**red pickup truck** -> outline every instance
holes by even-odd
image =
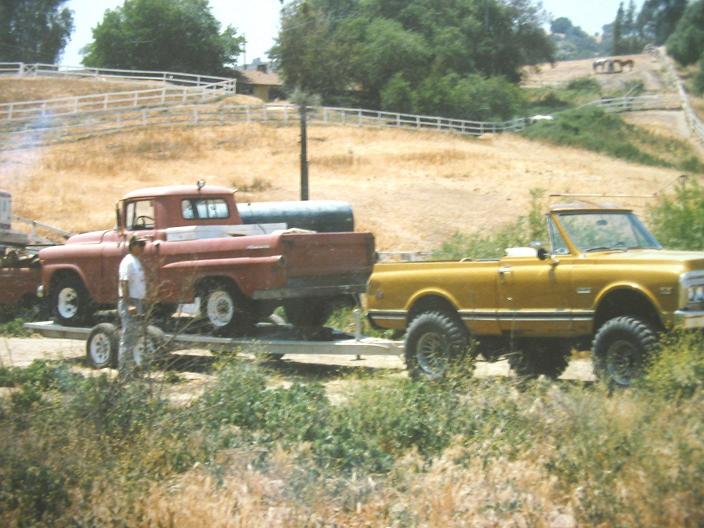
[[[131,192],[118,202],[116,210],[117,224],[116,229],[75,235],[63,245],[40,250],[43,289],[55,320],[61,324],[80,325],[88,321],[96,310],[115,306],[117,299],[117,272],[120,261],[126,253],[128,238],[136,233],[148,240],[143,260],[148,275],[149,301],[167,311],[181,303],[192,303],[198,297],[202,317],[213,332],[223,334],[243,333],[259,320],[269,316],[275,308],[282,305],[290,322],[298,326],[321,326],[327,317],[329,306],[340,298],[364,292],[375,260],[374,237],[369,233],[322,233],[291,229],[284,225],[243,224],[232,191],[224,187],[206,186],[201,182],[193,186],[174,186],[150,188]]]

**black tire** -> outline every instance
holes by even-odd
[[[169,321],[171,317],[175,314],[178,308],[178,304],[166,303],[159,303],[152,306],[148,312],[152,319],[157,321],[164,322]]]
[[[101,323],[92,328],[86,343],[86,354],[89,364],[93,367],[99,369],[110,367],[115,368],[117,364],[119,344],[119,331],[115,325],[111,323]]]
[[[568,366],[571,347],[563,341],[553,340],[524,340],[518,344],[520,349],[508,354],[509,365],[519,378],[526,379],[534,379],[542,375],[552,379],[557,379]]]
[[[320,328],[324,326],[329,317],[332,312],[333,304],[330,299],[324,298],[299,298],[288,300],[284,302],[284,310],[287,321],[296,327],[305,328]]]
[[[595,336],[592,347],[592,361],[595,375],[611,387],[628,387],[632,382],[643,374],[650,357],[655,353],[658,347],[658,338],[656,330],[648,323],[636,317],[628,316],[621,316],[609,320],[600,327]]]
[[[408,328],[405,341],[405,359],[407,368],[412,378],[423,378],[433,380],[443,378],[447,373],[451,361],[463,358],[469,347],[469,333],[459,319],[449,314],[442,312],[433,311],[421,313],[413,319]]]
[[[224,282],[206,284],[201,290],[200,299],[200,306],[201,316],[206,322],[209,332],[218,335],[240,335],[251,331],[256,322],[252,313],[248,308],[247,304],[238,293],[234,287]]]
[[[92,303],[87,291],[81,280],[77,276],[68,275],[59,278],[52,287],[50,298],[50,307],[53,318],[57,323],[68,326],[79,326],[87,322],[92,314]]]
[[[148,370],[155,364],[164,359],[167,355],[165,333],[157,327],[150,325],[146,327],[146,331],[143,335],[139,335],[133,350],[133,357],[136,366],[143,371]]]

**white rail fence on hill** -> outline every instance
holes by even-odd
[[[40,63],[30,64],[19,62],[14,63],[0,62],[0,75],[31,76],[56,76],[79,77],[110,77],[112,81],[146,81],[166,82],[181,85],[203,86],[231,80],[231,78],[184,73],[141,70],[132,70],[101,68],[97,68],[44,64]]]
[[[88,72],[79,71],[82,76],[115,77],[124,80],[154,80],[163,82],[163,86],[159,88],[113,92],[45,100],[15,102],[0,104],[0,122],[44,119],[48,116],[57,117],[71,114],[131,108],[202,103],[236,93],[236,80],[223,78],[165,72],[137,72],[126,70],[89,69]],[[34,75],[76,75],[78,69],[38,64],[28,65],[21,63],[0,63],[0,73],[23,76]],[[136,74],[128,77],[129,73]]]
[[[35,120],[49,116],[58,117],[72,114],[151,106],[160,106],[202,103],[235,93],[236,80],[230,80],[198,87],[182,86],[165,86],[161,88],[131,91],[114,92],[37,101],[26,101],[0,104],[0,122]]]
[[[692,107],[683,83],[677,74],[672,58],[668,57],[663,48],[658,48],[660,58],[665,62],[669,75],[674,81],[676,85],[682,108],[685,114],[688,125],[699,142],[704,146],[704,124]]]
[[[78,139],[149,127],[212,126],[240,123],[256,123],[284,125],[298,123],[298,107],[291,105],[238,106],[225,105],[220,107],[204,106],[187,106],[113,110],[93,113],[88,115],[74,114],[61,117],[47,113],[36,121],[21,123],[9,123],[0,127],[0,149],[5,150]],[[462,120],[360,109],[324,107],[313,107],[308,110],[311,122],[327,125],[340,125],[385,128],[403,128],[421,130],[435,130],[475,136],[503,132],[520,132],[534,122],[536,118],[525,117],[499,122],[486,122]],[[592,103],[612,112],[660,109],[679,107],[677,97],[659,96],[642,96],[608,99]]]

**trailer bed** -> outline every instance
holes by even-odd
[[[318,355],[397,356],[403,354],[403,342],[377,338],[356,336],[329,329],[324,337],[313,339],[306,339],[297,334],[294,329],[287,326],[267,325],[258,327],[256,336],[236,338],[184,333],[165,333],[166,340],[172,350],[198,348],[213,349],[228,349],[254,353],[268,353],[274,355]],[[86,340],[91,332],[92,327],[73,327],[60,325],[50,321],[25,323],[24,327],[45,337],[67,339]]]

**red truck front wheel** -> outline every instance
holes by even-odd
[[[245,332],[253,326],[255,322],[251,313],[241,295],[236,292],[235,288],[223,282],[209,284],[203,288],[200,297],[200,304],[201,316],[207,323],[212,333],[223,335],[231,335]]]
[[[52,314],[56,322],[63,325],[74,326],[78,326],[84,323],[90,315],[90,298],[81,280],[77,277],[67,275],[58,279],[51,289],[51,308]]]

